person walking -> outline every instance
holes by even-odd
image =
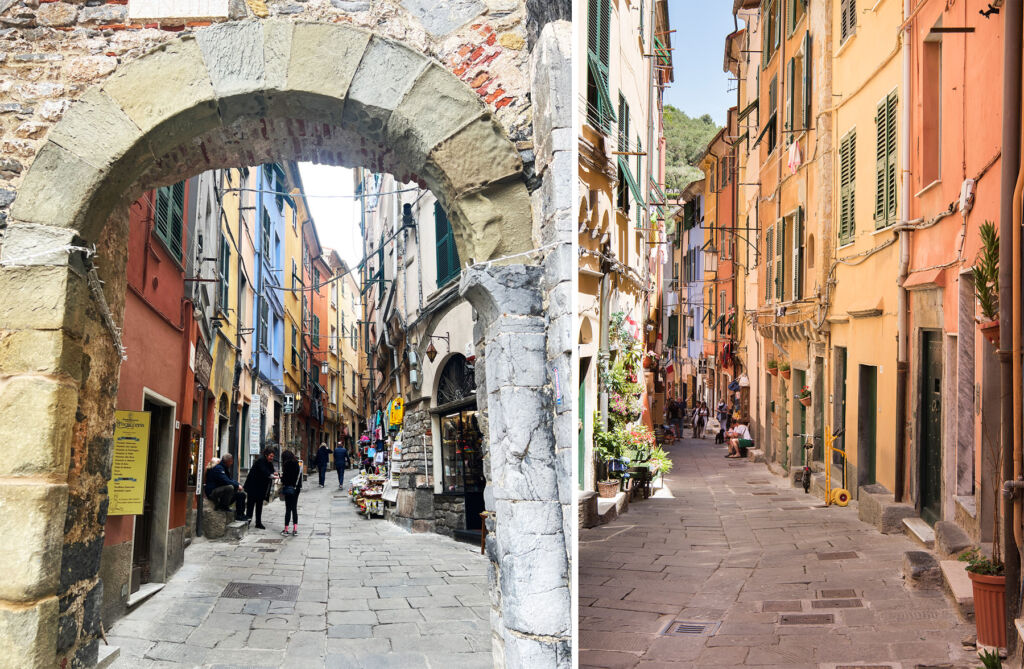
[[[693,420],[693,438],[699,438],[703,439],[703,433],[709,415],[709,411],[706,402],[702,402],[694,409]]]
[[[286,511],[284,525],[281,535],[298,535],[297,506],[297,501],[301,488],[302,479],[299,461],[291,451],[285,450],[282,456],[282,472],[281,476],[282,490]],[[327,450],[325,445],[321,445],[321,450]],[[323,469],[321,469],[321,482],[323,479]]]
[[[348,456],[348,452],[341,442],[338,442],[334,450],[334,465],[337,473],[339,484],[339,488],[343,488],[344,476],[345,470],[347,466]]]
[[[325,478],[327,469],[329,464],[330,452],[325,443],[321,443],[316,456],[316,464],[319,475],[319,487],[325,487]]]
[[[259,529],[266,529],[262,522],[262,506],[267,497],[275,475],[275,469],[273,463],[275,453],[273,447],[268,447],[263,450],[263,455],[252,464],[243,487],[247,495],[246,510],[246,517],[251,519],[255,510],[255,527]]]

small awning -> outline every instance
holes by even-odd
[[[937,269],[923,270],[910,273],[903,283],[903,287],[908,290],[937,288],[945,285],[944,275],[945,273],[945,268],[939,268]]]

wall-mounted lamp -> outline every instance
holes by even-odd
[[[446,352],[450,352],[450,333],[446,333],[444,336],[438,335],[428,335],[431,341],[429,342],[428,347],[425,352],[430,362],[433,362],[438,352],[433,343],[433,339],[445,340],[446,346]]]

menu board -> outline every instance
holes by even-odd
[[[109,506],[108,515],[139,515],[143,513],[149,444],[151,413],[146,411],[119,411],[115,412],[114,450],[112,459],[111,478],[108,484]]]

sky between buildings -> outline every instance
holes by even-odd
[[[672,34],[674,82],[665,92],[665,103],[682,110],[693,118],[709,113],[717,125],[724,125],[728,108],[736,104],[735,82],[729,82],[730,75],[722,71],[724,52],[724,38],[734,30],[731,0],[669,0],[670,28],[676,31]]]
[[[354,192],[353,169],[305,163],[299,163],[299,168],[310,211],[316,226],[322,247],[335,249],[351,268],[356,266],[362,259],[362,243],[359,226],[360,214],[360,202],[352,197]]]

